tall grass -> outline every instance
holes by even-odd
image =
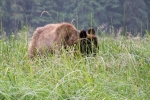
[[[113,100],[111,99],[118,100],[130,99],[137,100],[148,100],[150,97],[150,49],[150,39],[146,38],[140,38],[136,40],[124,37],[119,37],[115,39],[110,36],[105,37],[99,37],[99,51],[95,57],[89,56],[88,57],[74,56],[72,52],[68,52],[64,51],[59,57],[55,55],[51,55],[44,58],[37,58],[33,61],[29,60],[27,56],[27,48],[28,48],[25,37],[25,33],[24,31],[19,34],[15,36],[13,35],[8,38],[1,38],[0,41],[0,100],[46,100],[69,99],[74,100],[78,99],[83,100],[83,99],[94,100]]]

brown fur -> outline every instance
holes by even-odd
[[[88,34],[92,34],[95,35],[95,30],[93,28],[89,28],[88,30]]]
[[[94,54],[95,56],[96,52],[96,49],[98,49],[98,40],[96,35],[95,34],[95,30],[91,28],[87,31],[89,32],[87,34],[85,30],[83,30],[81,31],[80,36],[81,40],[80,41],[80,49],[81,53],[86,55],[90,54]]]
[[[54,53],[59,52],[59,51],[62,46],[66,47],[68,46],[72,46],[72,45],[77,43],[79,36],[79,32],[77,30],[72,24],[68,23],[60,23],[56,24],[49,24],[43,27],[41,27],[37,28],[35,32],[34,31],[33,36],[28,49],[28,54],[30,58],[34,57],[35,56],[37,52],[41,54],[42,54],[46,51],[52,53]]]

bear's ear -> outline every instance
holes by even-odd
[[[86,38],[87,36],[85,29],[84,31],[83,29],[80,33],[80,38]]]
[[[88,34],[92,34],[95,35],[95,30],[93,28],[89,28],[88,30]]]

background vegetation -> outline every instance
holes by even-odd
[[[101,36],[99,39],[99,46],[100,48],[95,57],[89,56],[88,57],[74,56],[71,49],[66,52],[65,49],[59,57],[55,55],[50,55],[46,57],[42,58],[37,58],[33,61],[28,59],[27,52],[28,45],[25,37],[26,35],[26,31],[22,31],[19,35],[12,35],[8,38],[9,37],[3,37],[0,41],[0,100],[64,100],[113,100],[149,100],[150,96],[150,51],[150,37],[139,38],[137,39],[128,38],[120,36],[115,39],[111,36]]]
[[[150,96],[150,51],[150,37],[149,28],[150,19],[150,0],[76,0],[6,0],[0,0],[0,72],[0,100],[60,100],[64,99],[69,100],[85,100],[124,100],[149,100]],[[58,56],[49,54],[47,57],[40,58],[36,58],[32,61],[28,59],[27,52],[29,40],[29,36],[30,28],[35,28],[49,23],[66,22],[71,22],[72,19],[75,19],[74,23],[78,29],[86,29],[91,26],[96,28],[99,35],[99,49],[96,56],[81,57],[80,55],[74,56],[71,48],[67,52],[62,49],[62,54]],[[136,36],[139,32],[146,35],[143,37],[129,37],[118,34],[120,27],[123,27],[123,31],[128,32]],[[41,16],[42,11],[47,11],[50,13],[45,13]],[[112,34],[105,35],[110,32]],[[117,36],[114,38],[115,33]],[[8,36],[4,34],[6,32]]]
[[[73,19],[77,20],[73,23],[81,30],[82,29],[86,29],[90,26],[97,28],[103,24],[108,24],[106,25],[112,26],[116,29],[120,28],[118,27],[123,27],[126,32],[131,32],[136,35],[139,32],[143,34],[145,34],[145,30],[146,30],[150,29],[149,25],[150,23],[150,1],[148,0],[112,0],[81,0],[0,0],[0,11],[1,33],[3,29],[8,34],[10,34],[18,29],[20,29],[24,26],[30,26],[34,28],[50,23],[63,22],[63,21],[67,22],[71,22],[72,18]],[[48,11],[49,13],[50,14],[44,13],[41,18],[40,16],[42,12],[42,11]],[[90,20],[93,19],[92,21]]]

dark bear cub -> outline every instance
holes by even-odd
[[[90,55],[88,54],[96,55],[96,52],[98,48],[98,40],[96,35],[95,34],[95,30],[92,28],[91,27],[88,31],[88,33],[84,30],[83,29],[80,33],[80,52],[84,55]]]

